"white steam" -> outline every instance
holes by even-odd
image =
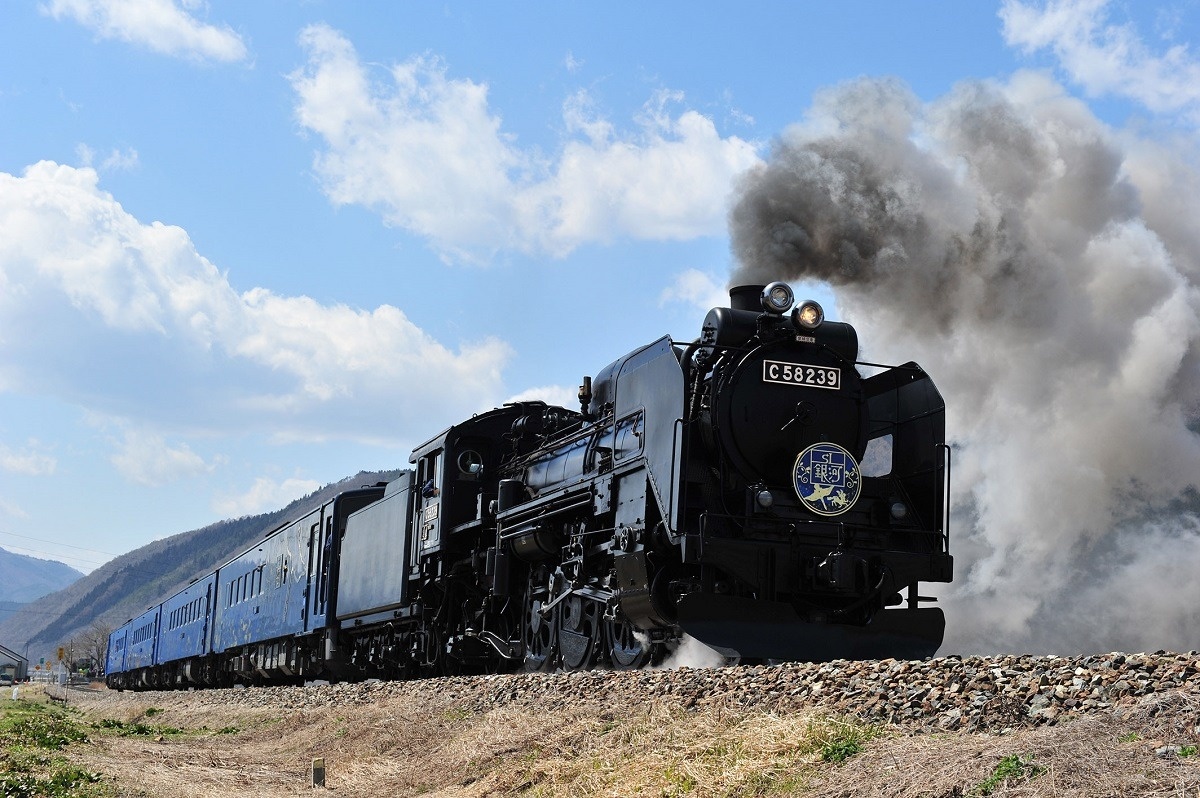
[[[834,89],[818,101],[807,121],[786,132],[765,165],[744,179],[731,219],[738,266],[733,283],[820,279],[833,285],[844,317],[858,328],[866,359],[889,362],[915,359],[929,371],[947,400],[949,436],[956,446],[952,551],[956,558],[956,582],[941,595],[949,620],[945,652],[1200,649],[1200,497],[1199,375],[1200,173],[1193,151],[1114,132],[1044,76],[1021,74],[1006,85],[967,83],[934,103],[923,104],[898,82],[864,80]]]
[[[660,665],[656,666],[655,670],[672,670],[682,668],[709,668],[726,666],[730,662],[728,658],[689,635],[684,634],[677,646]],[[648,644],[650,638],[646,637],[643,645]]]

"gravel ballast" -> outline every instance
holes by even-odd
[[[431,694],[464,712],[483,713],[505,705],[534,706],[550,711],[586,703],[614,704],[664,702],[688,709],[725,706],[774,712],[816,710],[868,720],[942,731],[995,731],[1055,724],[1077,716],[1135,706],[1141,697],[1175,690],[1200,694],[1200,652],[1178,653],[1163,652],[1126,654],[1115,653],[1077,657],[1035,656],[942,657],[923,661],[846,661],[623,672],[605,671],[436,678],[409,682],[368,682],[298,687],[261,687],[206,691],[207,699],[215,703],[293,710],[322,706],[344,706],[411,697],[428,700]],[[137,694],[161,704],[179,693]]]

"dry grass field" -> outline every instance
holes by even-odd
[[[88,739],[66,745],[59,754],[74,767],[100,776],[99,781],[68,792],[30,795],[205,797],[314,795],[535,796],[928,796],[939,798],[978,796],[1200,796],[1200,757],[1189,743],[1200,731],[1200,697],[1184,690],[1147,696],[1122,713],[1107,710],[1053,725],[1011,728],[1007,733],[937,732],[898,725],[879,725],[817,711],[777,713],[720,705],[689,709],[670,700],[615,705],[599,695],[551,713],[520,700],[480,712],[438,691],[436,682],[398,696],[384,692],[351,704],[314,703],[286,708],[254,700],[253,689],[227,700],[233,691],[150,693],[69,690],[44,710],[85,731]],[[319,756],[326,762],[326,787],[313,789],[309,766]],[[21,703],[45,701],[37,689],[24,691]]]

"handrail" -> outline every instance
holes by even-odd
[[[950,526],[950,496],[952,461],[952,449],[947,443],[938,443],[937,447],[943,449],[943,463],[944,473],[942,489],[943,493],[942,502],[942,534],[945,553],[949,554]]]

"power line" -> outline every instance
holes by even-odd
[[[56,541],[22,535],[2,530],[0,530],[1,534],[33,541],[43,543],[90,552],[112,557],[117,557],[122,555],[113,553],[61,543]]]
[[[2,548],[7,551],[25,555],[39,555],[52,561],[67,564],[71,562],[98,567],[109,561],[101,561],[91,560],[73,555],[64,553],[53,552],[5,543]]]
[[[64,564],[76,563],[99,567],[100,566],[106,564],[107,561],[96,561],[74,556],[69,554],[64,554],[46,551],[8,544],[2,548],[13,553],[28,555],[42,555],[52,561]]]

